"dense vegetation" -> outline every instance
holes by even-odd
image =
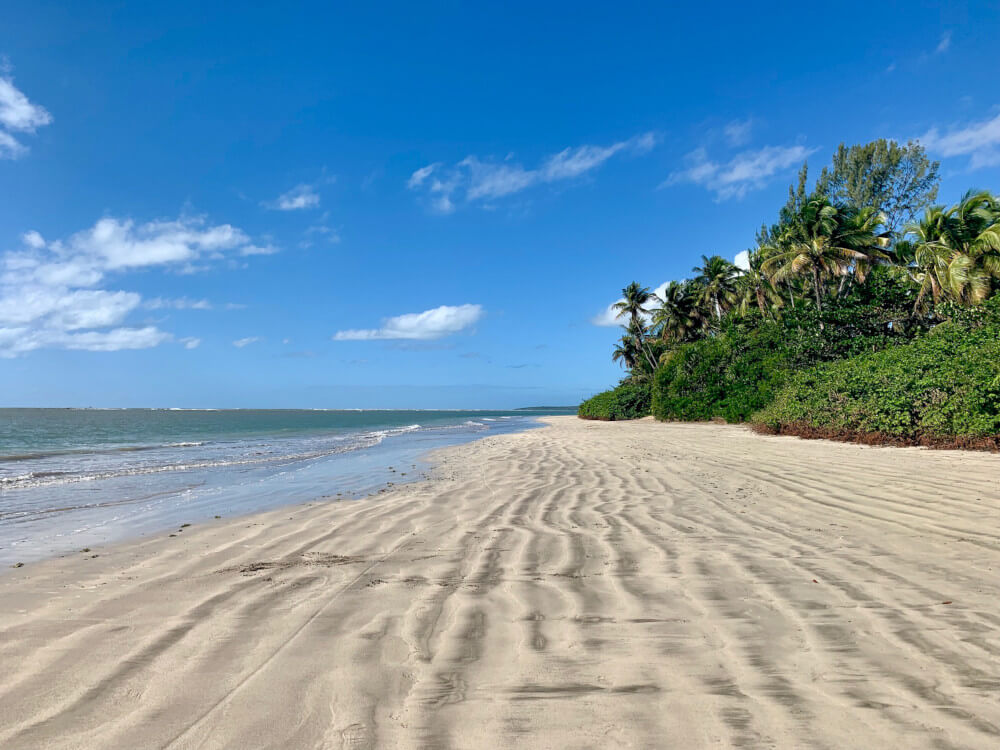
[[[840,149],[809,191],[805,164],[775,224],[761,227],[741,269],[721,256],[703,257],[690,279],[669,283],[659,297],[635,281],[624,289],[617,309],[625,328],[612,356],[627,370],[621,386],[583,403],[579,414],[593,418],[624,419],[645,415],[625,394],[651,386],[651,411],[658,419],[750,421],[769,431],[874,441],[990,446],[1000,443],[998,412],[1000,331],[1000,200],[988,192],[970,191],[954,206],[936,206],[938,164],[928,160],[920,144],[883,141]]]
[[[581,404],[578,411],[578,415],[583,418],[610,421],[635,419],[650,415],[651,391],[649,382],[624,382],[614,389],[600,393],[588,399]]]

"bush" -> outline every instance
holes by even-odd
[[[649,383],[640,383],[624,382],[614,389],[600,393],[584,401],[578,408],[578,416],[585,419],[612,421],[628,420],[644,417],[650,415],[650,404],[651,396]]]
[[[651,410],[658,420],[708,420],[720,417],[730,422],[741,422],[770,401],[785,379],[793,358],[783,330],[778,324],[768,323],[755,328],[733,327],[719,335],[683,345],[677,348],[657,371],[654,380]]]
[[[987,324],[972,328],[956,321],[939,325],[931,332],[903,346],[812,367],[791,376],[771,404],[754,415],[753,422],[766,431],[818,437],[934,445],[952,444],[995,448],[1000,438],[1000,324]]]

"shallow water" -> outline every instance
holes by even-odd
[[[537,416],[559,412],[548,410],[480,412],[242,410],[237,411],[1,409],[0,414],[0,565],[9,565],[154,533],[185,523],[244,514],[322,498],[354,499],[392,482],[397,484],[419,478],[426,466],[421,457],[436,448],[537,426]]]

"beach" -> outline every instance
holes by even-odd
[[[436,451],[427,480],[387,487],[360,501],[319,501],[165,530],[137,541],[90,549],[0,572],[0,748],[690,748],[711,747],[846,748],[985,748],[1000,745],[1000,460],[995,454],[867,446],[755,434],[744,427],[710,424],[592,422],[556,416],[542,429],[493,436]]]

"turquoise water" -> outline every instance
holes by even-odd
[[[156,410],[0,409],[0,564],[12,564],[161,531],[177,524],[248,513],[325,497],[356,498],[390,482],[417,479],[424,468],[422,456],[435,448],[536,426],[538,416],[574,412],[574,408],[497,411]]]

